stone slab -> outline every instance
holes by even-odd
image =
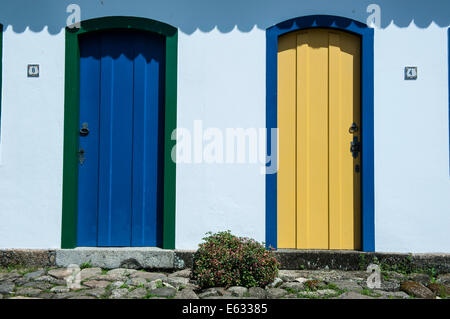
[[[280,249],[274,253],[281,264],[281,269],[294,270],[302,269],[315,270],[323,269],[346,270],[365,270],[369,264],[374,263],[382,265],[385,270],[394,270],[401,269],[405,271],[414,271],[433,268],[439,273],[446,273],[450,272],[450,254],[418,254],[396,253],[364,252],[356,251],[334,250],[296,250]]]
[[[126,266],[127,268],[132,265],[137,269],[179,269],[175,263],[175,255],[173,250],[166,250],[152,247],[146,248],[130,248],[81,248],[56,250],[56,265],[59,267],[66,267],[72,264],[80,265],[84,263],[89,263],[94,267],[100,267],[106,269],[112,269]]]
[[[5,267],[9,265],[19,265],[27,267],[50,267],[55,265],[55,250],[35,249],[0,249],[0,266]]]

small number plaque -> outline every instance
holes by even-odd
[[[417,71],[417,67],[405,67],[405,80],[417,80],[417,75],[418,75]]]
[[[29,64],[27,69],[28,71],[28,77],[39,77],[39,65],[37,64]]]

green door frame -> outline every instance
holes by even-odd
[[[105,17],[82,21],[80,28],[66,28],[65,55],[65,82],[64,115],[64,144],[62,208],[62,225],[61,248],[75,248],[77,241],[77,201],[78,179],[78,160],[77,156],[78,150],[80,83],[80,60],[79,35],[91,32],[115,29],[132,29],[152,32],[165,36],[166,40],[166,65],[165,98],[164,161],[164,188],[163,211],[163,249],[175,249],[175,198],[176,166],[171,157],[172,149],[176,144],[171,138],[172,131],[176,128],[177,100],[177,51],[178,33],[177,29],[167,24],[149,19],[143,18],[118,16],[120,17]]]

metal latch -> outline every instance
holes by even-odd
[[[80,165],[84,165],[83,164],[85,160],[85,150],[81,148],[80,148],[78,152],[78,158]]]
[[[351,151],[353,158],[357,158],[361,149],[361,144],[358,140],[358,138],[356,135],[353,139],[353,141],[351,143],[350,151]]]

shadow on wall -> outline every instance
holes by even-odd
[[[393,23],[399,27],[408,27],[413,21],[419,28],[426,28],[433,22],[442,27],[450,26],[450,0],[434,0],[430,1],[416,0],[261,0],[112,0],[3,0],[0,6],[0,22],[6,28],[11,25],[15,33],[22,33],[28,28],[35,32],[41,32],[46,26],[50,34],[58,34],[66,25],[66,20],[69,15],[66,11],[68,4],[78,4],[81,9],[81,19],[85,20],[98,17],[109,16],[132,16],[149,18],[167,23],[178,28],[185,33],[190,34],[197,30],[208,32],[216,28],[221,32],[226,33],[237,27],[241,32],[248,32],[256,27],[263,30],[282,21],[301,16],[316,15],[332,15],[345,17],[365,23],[369,14],[366,8],[371,4],[378,4],[381,9],[381,27],[384,28]]]

